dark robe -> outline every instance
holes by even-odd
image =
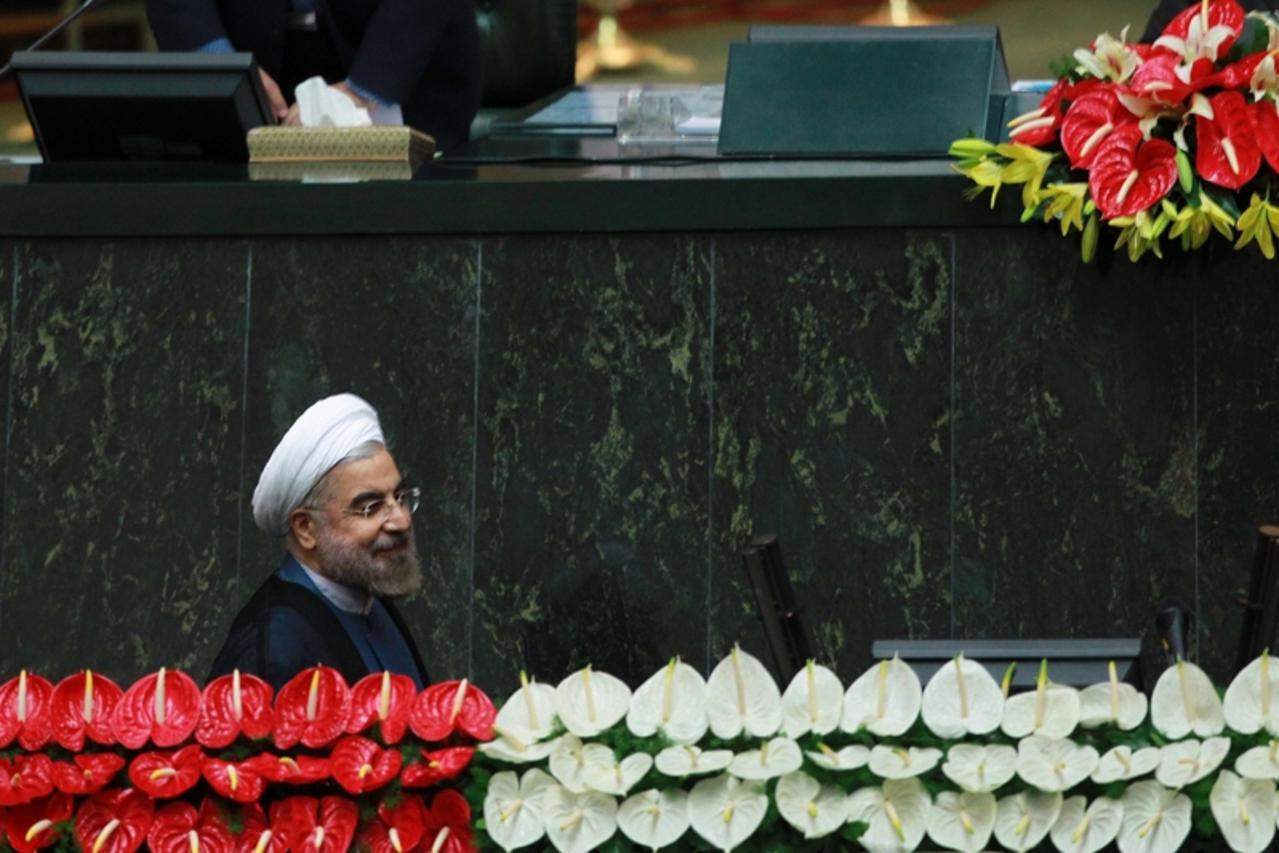
[[[235,669],[261,677],[277,690],[301,671],[319,664],[335,668],[351,686],[362,677],[379,670],[368,663],[332,605],[311,586],[285,580],[301,567],[290,557],[255,593],[236,616],[227,638],[210,671],[209,679],[228,673]],[[414,678],[420,688],[429,682],[428,674],[406,623],[390,599],[378,599],[409,650],[415,670],[401,673]]]

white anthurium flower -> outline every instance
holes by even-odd
[[[543,761],[559,746],[563,738],[557,738],[547,741],[534,742],[532,733],[516,730],[511,732],[495,722],[493,729],[497,737],[478,746],[479,751],[491,758],[510,764],[524,764]]]
[[[927,833],[933,842],[946,849],[971,853],[984,850],[993,832],[996,813],[996,800],[993,794],[945,791],[939,794],[933,803],[928,822]]]
[[[1145,719],[1149,703],[1146,696],[1131,685],[1118,680],[1115,662],[1109,661],[1109,681],[1086,687],[1080,694],[1080,725],[1090,728],[1105,724],[1113,724],[1126,731],[1137,728]]]
[[[1160,763],[1154,775],[1161,784],[1171,788],[1180,788],[1191,784],[1205,777],[1217,769],[1229,753],[1231,742],[1228,737],[1215,737],[1202,742],[1192,739],[1166,745],[1160,749]]]
[[[729,766],[729,773],[741,779],[764,780],[775,778],[800,769],[803,763],[803,756],[797,743],[790,739],[777,737],[761,745],[760,749],[736,754]]]
[[[1235,762],[1235,772],[1244,778],[1253,779],[1266,779],[1275,780],[1279,779],[1279,740],[1272,739],[1267,746],[1260,746],[1247,750]]]
[[[688,803],[688,793],[680,789],[669,789],[664,791],[650,790],[633,795],[621,804],[617,816],[618,825],[623,834],[635,844],[655,851],[673,844],[680,839],[689,828]]]
[[[839,829],[846,823],[848,816],[848,796],[836,786],[823,786],[801,770],[781,777],[777,784],[774,797],[779,812],[784,820],[808,839],[824,837]]]
[[[540,840],[545,834],[543,815],[543,798],[547,790],[556,785],[553,778],[541,770],[535,768],[527,771],[519,778],[514,771],[505,771],[493,774],[488,784],[483,808],[487,834],[503,850],[510,851],[530,845]]]
[[[1046,837],[1059,816],[1062,807],[1063,799],[1060,792],[1047,793],[1036,791],[1026,791],[998,800],[994,833],[998,843],[1008,850],[1017,851],[1031,850]]]
[[[1054,847],[1061,853],[1094,853],[1110,845],[1118,835],[1123,817],[1123,804],[1117,800],[1101,797],[1088,805],[1084,796],[1075,796],[1064,801],[1059,817],[1051,829],[1050,836]]]
[[[1112,782],[1131,780],[1151,773],[1160,765],[1160,750],[1156,747],[1148,747],[1140,749],[1135,752],[1128,746],[1117,746],[1103,754],[1091,777],[1094,783],[1104,785]]]
[[[1127,27],[1117,40],[1107,32],[1098,35],[1091,48],[1077,48],[1072,55],[1078,64],[1076,70],[1104,80],[1125,84],[1141,64],[1141,57],[1126,43]]]
[[[656,673],[634,692],[626,718],[627,726],[631,733],[640,737],[648,737],[660,731],[677,744],[696,743],[705,733],[708,726],[706,715],[706,683],[698,672],[674,657],[668,665]]]
[[[865,822],[869,826],[858,842],[872,852],[913,850],[920,844],[926,832],[931,808],[930,798],[917,778],[897,780],[886,780],[882,787],[864,788],[849,795],[849,822]]]
[[[988,734],[998,728],[1003,716],[1004,694],[989,672],[979,663],[968,660],[960,655],[939,669],[930,680],[923,694],[922,713],[925,724],[936,736],[954,740],[969,734],[980,735]]]
[[[1004,706],[1001,728],[1006,735],[1013,738],[1021,738],[1031,735],[1040,735],[1050,738],[1067,738],[1074,731],[1080,720],[1080,695],[1074,688],[1050,684],[1047,675],[1047,660],[1042,660],[1035,690],[1008,698]]]
[[[891,660],[885,660],[865,672],[846,690],[840,727],[845,732],[856,732],[864,728],[881,737],[894,737],[905,733],[914,723],[920,713],[922,690],[918,677],[911,668],[895,655]]]
[[[816,765],[826,770],[841,771],[849,771],[858,769],[869,763],[870,749],[861,745],[851,745],[844,747],[837,751],[823,743],[819,743],[817,751],[810,751],[806,753],[807,758]]]
[[[742,781],[727,774],[700,781],[693,787],[688,800],[688,810],[691,826],[697,834],[717,849],[728,851],[740,845],[752,835],[765,817],[768,807],[768,800],[763,783],[756,781]]]
[[[818,666],[810,659],[802,672],[797,673],[782,696],[783,719],[782,730],[787,737],[798,738],[811,732],[820,735],[825,735],[835,730],[840,724],[843,713],[844,688],[837,676],[829,668]]]
[[[593,737],[609,729],[624,717],[628,711],[632,695],[628,686],[618,678],[603,672],[595,672],[588,666],[564,679],[555,689],[555,699],[560,719],[569,732],[581,738]]]
[[[1097,751],[1092,746],[1081,746],[1068,739],[1055,739],[1033,735],[1022,740],[1018,745],[1017,773],[1024,781],[1042,791],[1049,792],[1066,791],[1087,779],[1098,766],[1099,758]]]
[[[626,757],[619,762],[587,759],[587,763],[581,774],[581,781],[587,788],[603,793],[619,796],[626,796],[633,787],[647,775],[654,762],[653,757],[644,753],[637,753]]]
[[[941,761],[942,751],[933,748],[901,747],[891,747],[884,745],[877,745],[871,749],[868,762],[870,770],[877,776],[887,779],[901,779],[915,777],[932,770]]]
[[[733,758],[732,750],[716,750],[704,751],[693,745],[680,745],[667,748],[656,756],[655,765],[658,771],[668,776],[679,778],[696,775],[718,772],[728,767]]]
[[[994,791],[1011,780],[1016,773],[1017,751],[1013,747],[1004,745],[957,744],[949,748],[946,761],[942,768],[943,775],[966,792],[977,793],[988,793]]]
[[[1225,723],[1232,729],[1242,734],[1253,734],[1263,728],[1271,735],[1279,735],[1279,665],[1272,664],[1267,651],[1239,672],[1226,690],[1223,705]]]
[[[763,738],[776,734],[782,723],[782,709],[780,692],[771,674],[761,662],[735,645],[728,656],[715,667],[706,683],[706,714],[712,731],[716,737],[727,740],[735,738],[745,732],[752,737]]]
[[[576,794],[559,785],[553,785],[546,791],[543,803],[543,815],[545,832],[559,853],[588,853],[609,840],[617,832],[617,802],[613,797],[596,792]]]
[[[509,698],[497,715],[495,725],[504,731],[525,735],[525,744],[543,740],[552,733],[556,719],[556,690],[551,686],[537,683],[529,678],[522,670],[520,674],[521,688]]]
[[[1120,853],[1164,853],[1178,850],[1189,834],[1192,820],[1192,805],[1189,798],[1154,781],[1136,782],[1127,788],[1121,800],[1124,808],[1123,820],[1117,840]]]
[[[588,789],[582,779],[582,775],[588,763],[588,758],[596,762],[611,762],[615,760],[611,748],[598,744],[583,745],[580,739],[572,735],[565,735],[559,738],[555,748],[550,754],[548,764],[551,773],[559,783],[573,793],[583,793]]]
[[[1270,780],[1242,779],[1228,770],[1222,770],[1210,794],[1210,806],[1218,827],[1231,849],[1240,853],[1259,853],[1270,848],[1276,832],[1276,784]]]
[[[1210,737],[1220,734],[1225,726],[1224,713],[1221,700],[1207,675],[1196,665],[1179,660],[1176,665],[1167,669],[1158,679],[1150,701],[1151,722],[1160,733],[1172,740],[1177,740],[1193,733],[1196,737]]]

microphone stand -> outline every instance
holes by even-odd
[[[60,34],[69,26],[92,8],[100,4],[104,0],[85,0],[81,5],[28,47],[27,51],[33,51],[41,48]],[[0,68],[0,81],[12,71],[12,60]]]

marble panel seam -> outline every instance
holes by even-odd
[[[475,583],[476,549],[478,518],[477,498],[479,479],[478,469],[479,461],[481,365],[481,347],[484,245],[483,240],[477,240],[474,295],[473,362],[472,382],[473,386],[472,437],[472,466],[470,479],[469,540],[466,624],[466,669],[469,678],[474,679]]]
[[[253,266],[253,244],[249,243],[246,248],[245,286],[244,291],[245,304],[243,321],[242,380],[241,405],[239,470],[237,496],[236,551],[234,585],[237,595],[240,587],[244,548],[244,525],[245,481],[247,458],[248,409],[250,352],[250,345],[252,329],[251,320]]]
[[[1194,294],[1191,300],[1192,362],[1191,381],[1192,457],[1195,461],[1192,480],[1193,526],[1193,575],[1194,612],[1193,660],[1200,661],[1200,630],[1203,619],[1200,595],[1200,505],[1199,492],[1201,468],[1199,441],[1199,331],[1198,303],[1201,290],[1198,278],[1194,285]]]
[[[714,529],[715,422],[715,351],[717,243],[713,237],[709,240],[708,255],[709,260],[708,283],[708,341],[709,363],[706,368],[707,422],[707,464],[705,598],[706,637],[704,671],[710,673],[712,664],[712,631],[713,573],[715,542]]]
[[[956,234],[952,231],[945,234],[949,247],[950,285],[949,306],[949,342],[948,433],[949,449],[948,472],[949,480],[948,545],[950,572],[949,586],[950,594],[949,637],[956,640],[957,624],[957,531],[956,518],[958,507],[958,477],[956,456],[957,364],[957,316],[959,272],[958,268]]]
[[[3,367],[6,377],[6,392],[4,425],[3,458],[0,462],[0,585],[2,585],[7,572],[7,536],[8,476],[13,423],[14,394],[12,338],[17,316],[19,268],[20,259],[19,246],[15,241],[12,248],[12,263],[10,273],[10,283],[9,330],[5,342],[9,355]],[[0,625],[3,625],[3,596],[0,596]]]

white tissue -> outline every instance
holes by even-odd
[[[295,97],[302,127],[361,127],[373,124],[368,110],[357,106],[349,97],[328,85],[323,78],[316,76],[303,81],[295,88]]]

